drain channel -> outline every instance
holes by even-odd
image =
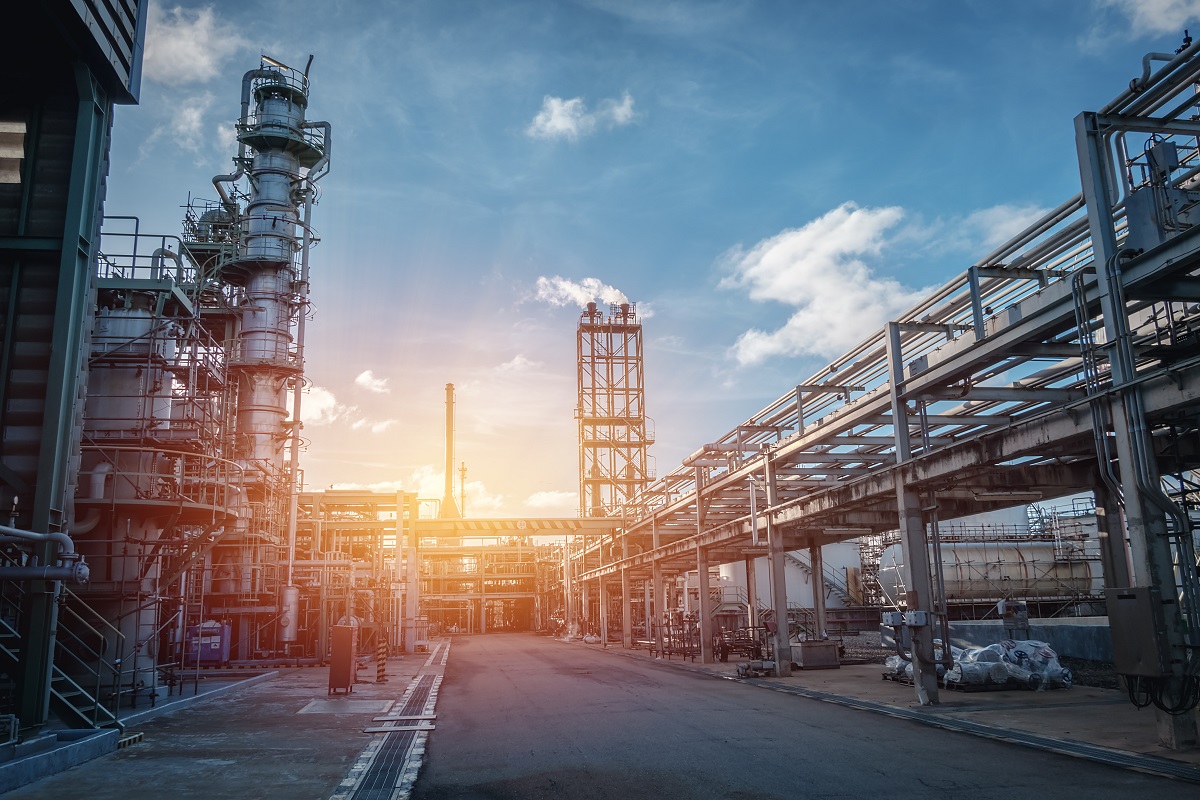
[[[363,775],[350,800],[392,800],[408,761],[408,756],[418,735],[418,731],[408,730],[384,734],[384,738],[370,766]],[[388,713],[398,716],[424,714],[436,679],[435,675],[422,675],[415,679],[402,705]]]

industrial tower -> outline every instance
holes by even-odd
[[[578,397],[576,412],[579,428],[580,516],[605,516],[617,513],[637,496],[653,478],[648,449],[654,438],[645,409],[642,326],[636,315],[635,304],[612,305],[606,318],[591,301],[581,316],[577,333]]]

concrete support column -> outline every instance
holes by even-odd
[[[398,540],[401,526],[406,536],[405,576],[406,583],[404,616],[405,620],[404,639],[406,653],[416,653],[416,619],[419,608],[420,579],[419,570],[420,566],[416,525],[419,510],[418,505],[417,494],[402,494],[404,507],[397,512]]]
[[[590,624],[590,583],[580,580],[581,601],[580,620],[581,630],[587,631]]]
[[[632,593],[630,577],[627,568],[622,568],[621,575],[622,631],[622,648],[631,650],[633,645],[632,628]]]
[[[929,624],[911,628],[914,688],[920,705],[934,704],[939,700],[934,652],[933,595],[928,543],[918,493],[906,483],[904,473],[899,473],[896,484],[900,535],[905,566],[906,604],[908,611],[926,611]],[[888,322],[886,343],[889,371],[892,413],[897,463],[902,465],[911,459],[907,402],[903,395],[904,375],[901,334],[899,322]]]
[[[607,648],[608,642],[608,593],[606,583],[602,578],[599,581],[599,605],[600,635],[602,647]]]
[[[754,627],[758,626],[758,606],[757,579],[755,565],[756,559],[753,557],[749,557],[744,560],[746,578],[748,614],[747,618],[749,627]]]
[[[823,570],[823,551],[814,534],[809,547],[809,554],[812,573],[813,602],[814,616],[817,636],[822,639],[827,638],[827,632],[826,591]]]
[[[1105,588],[1125,588],[1133,586],[1125,537],[1125,530],[1122,520],[1119,500],[1098,477],[1096,482],[1095,497],[1096,515],[1101,558]]]
[[[573,599],[573,583],[571,577],[571,570],[569,554],[570,550],[570,538],[565,538],[563,547],[562,580],[564,599],[564,632],[568,638],[575,632],[573,627],[576,623]]]
[[[643,601],[645,633],[645,639],[650,641],[652,634],[652,629],[651,625],[652,617],[652,603],[651,580],[643,580]]]
[[[653,630],[648,631],[648,636],[653,637],[655,652],[661,656],[664,644],[663,637],[663,626],[665,622],[665,612],[668,607],[668,602],[665,581],[659,562],[655,560],[652,564],[652,577],[654,600]]]
[[[711,589],[707,554],[703,547],[697,545],[698,589],[698,610],[701,663],[714,663],[713,644],[713,626],[712,622],[710,593]]]
[[[777,489],[774,460],[768,456],[765,460],[766,473],[767,503],[766,513],[767,523],[768,555],[771,578],[771,600],[776,626],[774,641],[776,677],[784,677],[791,675],[791,648],[789,634],[785,566],[785,552],[783,542],[783,532],[774,524],[771,511],[777,503]]]

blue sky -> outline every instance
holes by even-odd
[[[143,230],[175,234],[187,194],[214,198],[210,177],[229,170],[241,77],[264,53],[300,68],[312,53],[310,116],[333,124],[333,164],[313,219],[324,240],[313,252],[314,320],[308,325],[304,468],[309,486],[399,487],[441,497],[444,384],[458,387],[458,460],[467,462],[467,515],[571,515],[576,508],[575,301],[589,294],[635,300],[645,319],[647,403],[658,440],[652,449],[660,475],[788,390],[932,288],[957,274],[1028,221],[1079,191],[1072,118],[1112,100],[1138,72],[1145,52],[1175,50],[1186,26],[1200,34],[1200,0],[1041,0],[938,2],[657,2],[246,0],[240,3],[152,3],[141,105],[117,110],[106,212],[139,216]]]

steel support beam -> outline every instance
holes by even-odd
[[[927,539],[919,500],[916,490],[903,481],[897,481],[895,486],[906,584],[909,588],[906,598],[908,612],[921,611],[931,614],[933,607],[933,596]],[[911,460],[907,404],[903,398],[904,366],[899,323],[889,321],[886,332],[889,384],[896,442],[896,457],[899,465]],[[912,658],[914,687],[920,705],[936,704],[939,700],[931,623],[921,628],[912,628]]]
[[[418,539],[416,532],[416,520],[419,514],[419,505],[416,493],[405,493],[397,498],[403,497],[404,507],[397,509],[397,544],[404,540],[406,546],[405,573],[406,582],[404,624],[405,653],[416,653],[416,618],[418,613],[420,585]],[[403,531],[404,539],[400,538]]]
[[[703,546],[696,544],[696,561],[698,573],[698,596],[697,611],[699,627],[701,663],[714,663],[713,644],[713,623],[712,619],[711,586],[707,553]]]
[[[664,646],[663,637],[663,625],[666,620],[666,613],[668,609],[668,597],[664,577],[662,573],[659,560],[655,560],[652,564],[652,577],[654,600],[654,624],[652,629],[648,629],[647,636],[654,636],[655,651],[660,657]]]
[[[747,556],[744,561],[747,591],[747,623],[749,627],[757,627],[759,623],[758,604],[757,579],[755,564],[756,558],[752,556]]]
[[[603,578],[598,581],[599,587],[599,605],[600,635],[602,648],[608,648],[608,596],[607,583]]]
[[[823,550],[818,540],[814,537],[812,544],[808,547],[811,570],[813,597],[813,606],[816,629],[816,635],[822,639],[827,638],[827,616],[825,591],[826,593],[823,559]]]
[[[1164,635],[1160,641],[1160,658],[1169,673],[1162,679],[1167,696],[1181,697],[1186,667],[1190,660],[1187,624],[1180,605],[1181,589],[1177,582],[1166,517],[1159,475],[1145,415],[1142,388],[1138,383],[1121,277],[1122,258],[1113,225],[1111,199],[1119,181],[1112,173],[1112,159],[1105,137],[1113,132],[1112,125],[1128,130],[1137,128],[1138,121],[1086,112],[1075,118],[1076,145],[1084,197],[1086,202],[1101,310],[1114,392],[1109,399],[1124,505],[1124,515],[1132,551],[1134,580],[1174,602],[1158,604]],[[1157,707],[1155,711],[1160,743],[1174,750],[1187,749],[1198,743],[1196,713],[1170,714]],[[1178,577],[1184,583],[1197,580],[1191,564]],[[1197,127],[1195,122],[1184,125],[1185,132]],[[1177,535],[1191,535],[1186,531],[1177,531]]]
[[[36,531],[63,531],[70,522],[62,514],[72,482],[73,461],[78,450],[80,433],[76,415],[85,332],[90,326],[90,279],[95,259],[112,104],[85,64],[76,62],[75,75],[78,103],[58,276],[54,327],[41,428],[39,468],[34,490],[30,528]],[[33,582],[27,587],[21,629],[23,650],[18,679],[20,727],[40,727],[48,720],[59,588],[58,582]],[[55,545],[43,544],[33,548],[40,564],[53,564]]]
[[[774,646],[776,668],[775,673],[777,677],[785,677],[791,675],[790,645],[785,565],[785,549],[783,543],[783,530],[773,524],[771,511],[777,503],[777,490],[774,460],[768,455],[764,462],[765,469],[768,555],[771,579],[771,603],[774,614],[775,625]]]
[[[632,595],[629,568],[622,568],[621,573],[621,596],[622,618],[622,648],[627,649],[632,649]]]

